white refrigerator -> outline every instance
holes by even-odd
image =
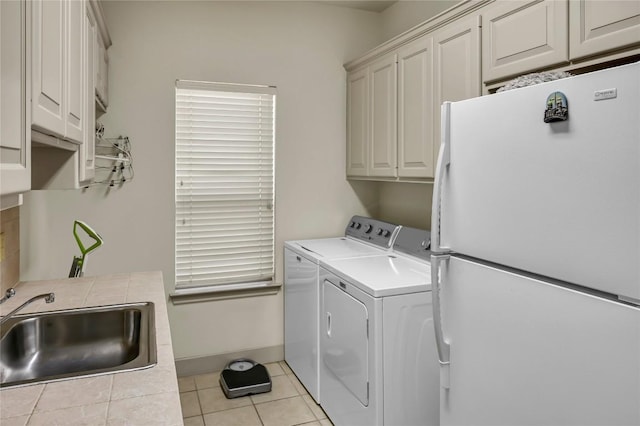
[[[435,327],[440,363],[440,407],[441,425],[640,425],[640,62],[533,86],[443,105],[442,140],[435,181],[432,220],[432,277]]]

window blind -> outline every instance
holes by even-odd
[[[274,175],[275,89],[271,87],[176,81],[176,129],[175,240],[176,290],[273,280],[274,267]]]

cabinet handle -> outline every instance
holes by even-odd
[[[296,256],[296,260],[299,262],[301,262],[301,260],[302,260],[300,256]]]
[[[331,313],[329,312],[327,312],[327,336],[330,337],[331,337]]]

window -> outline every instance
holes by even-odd
[[[176,81],[176,130],[175,237],[176,293],[183,289],[185,293],[210,290],[212,286],[224,286],[232,289],[252,284],[263,285],[273,279],[274,264],[274,179],[275,89],[270,87],[183,81]]]

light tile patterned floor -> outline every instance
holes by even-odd
[[[296,425],[315,426],[333,426],[322,409],[314,401],[285,362],[265,364],[272,379],[272,392],[231,399],[226,398],[219,385],[219,372],[178,378],[181,402],[185,426],[292,426]]]

